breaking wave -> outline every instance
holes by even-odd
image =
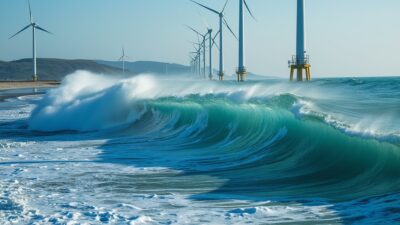
[[[160,80],[147,75],[120,80],[82,71],[78,71],[65,79],[59,88],[52,90],[38,103],[29,120],[29,129],[44,132],[64,131],[91,132],[112,130],[113,134],[118,133],[129,140],[129,150],[142,149],[154,150],[180,159],[179,164],[173,166],[189,173],[206,173],[229,180],[216,192],[261,197],[314,197],[338,200],[349,199],[400,192],[400,155],[399,128],[395,126],[383,126],[394,121],[382,121],[379,126],[366,128],[356,122],[374,115],[365,114],[375,103],[356,102],[358,96],[353,96],[352,104],[347,105],[337,93],[342,92],[346,93],[356,86],[373,84],[339,80],[332,82],[322,80],[302,85],[273,80],[262,82],[251,82],[244,84],[229,82],[222,84],[216,82]],[[398,108],[394,107],[390,115],[400,115]],[[353,107],[352,113],[360,112],[357,116],[348,113],[348,107]]]

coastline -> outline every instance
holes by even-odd
[[[14,89],[33,88],[49,88],[56,87],[61,83],[58,81],[39,81],[35,82],[31,81],[0,81],[0,90],[10,90]]]
[[[31,81],[0,81],[0,102],[3,102],[5,99],[14,98],[27,95],[31,95],[42,94],[46,92],[36,90],[36,88],[54,88],[58,86],[59,86],[60,82],[58,81],[39,81],[35,82]]]

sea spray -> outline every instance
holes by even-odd
[[[136,103],[142,98],[151,97],[151,92],[154,88],[154,82],[150,76],[140,76],[133,78],[120,80],[107,76],[97,75],[83,71],[78,71],[67,77],[62,83],[60,87],[52,90],[40,101],[32,113],[29,123],[29,128],[33,130],[47,131],[64,130],[89,131],[105,129],[134,121],[138,119],[144,110],[145,105]]]
[[[276,79],[265,80],[261,82],[249,82],[239,85],[232,81],[222,82],[210,82],[193,79],[163,78],[144,75],[126,79],[103,75],[99,75],[84,71],[78,71],[66,77],[59,88],[50,90],[32,113],[29,125],[29,129],[46,131],[63,130],[73,130],[82,131],[99,130],[130,123],[138,119],[146,110],[147,100],[154,100],[171,97],[178,99],[196,95],[202,96],[205,101],[210,98],[221,99],[239,104],[246,103],[269,104],[274,97],[289,95],[295,97],[285,108],[291,110],[299,119],[304,115],[312,115],[320,118],[327,123],[351,135],[360,135],[370,138],[375,138],[400,144],[400,126],[395,125],[400,123],[400,96],[393,95],[392,90],[400,89],[392,83],[400,83],[399,79],[395,79],[391,82],[387,82],[388,89],[372,84],[381,81],[370,78],[371,82],[358,82],[356,87],[351,79],[333,79],[329,81],[322,79],[309,83],[292,83]]]

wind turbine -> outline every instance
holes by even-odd
[[[30,19],[30,24],[25,27],[15,34],[8,39],[12,39],[13,38],[22,32],[30,27],[32,27],[33,45],[33,73],[34,73],[32,77],[33,81],[37,81],[38,80],[37,71],[37,65],[36,60],[37,62],[36,55],[36,40],[35,33],[36,29],[40,30],[47,33],[52,34],[52,33],[39,26],[36,22],[35,24],[32,14],[32,12],[30,2],[29,0],[28,0]]]
[[[243,11],[244,5],[253,19],[255,19],[246,1],[247,0],[239,0],[239,60],[238,67],[236,72],[237,74],[237,78],[238,82],[242,82],[246,80],[247,70],[245,66],[245,57],[244,38],[244,9]]]
[[[210,72],[210,80],[212,80],[213,76],[213,74],[212,69],[213,71],[212,62],[212,48],[215,44],[218,49],[218,46],[215,41],[220,32],[218,31],[212,39],[212,31],[213,30],[209,29],[209,57],[210,63],[209,61],[210,68],[209,66]],[[223,74],[221,77],[219,74],[219,80],[223,80]]]
[[[212,66],[212,47],[213,45],[212,40],[213,42],[212,36],[212,32],[213,30],[209,28],[208,27],[208,32],[207,32],[209,36],[209,79],[212,80],[213,78],[212,69],[213,71]]]
[[[218,15],[219,17],[219,32],[220,36],[219,45],[219,72],[218,77],[219,75],[219,80],[223,80],[224,78],[224,60],[223,41],[223,23],[227,27],[236,39],[237,39],[236,36],[228,24],[225,18],[224,13],[225,10],[228,2],[229,0],[226,1],[224,6],[222,10],[219,13],[218,11],[199,3],[195,1],[191,0],[191,1],[200,6]]]
[[[190,55],[193,53],[189,54],[190,64],[190,73],[192,74],[196,74],[196,56],[194,56],[194,57]]]
[[[122,55],[119,59],[118,61],[122,61],[122,64],[123,74],[125,74],[125,61],[126,57],[124,49],[124,47],[122,47]]]
[[[193,66],[193,71],[194,73],[199,75],[201,78],[201,61],[200,56],[201,58],[201,51],[200,53],[201,48],[201,44],[198,44],[199,46],[198,50],[195,46],[195,50],[194,52],[190,52],[191,54],[195,54],[196,55],[192,58]]]
[[[190,52],[190,54],[195,54],[194,60],[194,72],[201,76],[201,52],[202,44],[198,38],[198,42],[197,43],[189,41],[194,45],[195,52]],[[197,45],[198,47],[198,48],[196,47]]]
[[[200,65],[199,59],[200,55],[198,51],[197,52],[197,48],[195,52],[190,52],[190,54],[194,54],[194,57],[190,56],[191,60],[192,73],[195,74],[199,75],[201,78],[200,70],[198,68],[199,63]]]
[[[193,28],[189,26],[186,26],[190,29],[196,33],[197,35],[202,37],[203,39],[204,40],[200,43],[202,43],[203,55],[203,74],[205,80],[206,78],[206,39],[208,32],[206,34],[202,34]]]
[[[199,47],[197,51],[198,53],[198,58],[197,56],[198,61],[197,63],[198,69],[198,73],[201,78],[201,44],[199,41]]]
[[[306,80],[309,81],[311,80],[311,73],[310,69],[311,67],[309,57],[306,53],[307,53],[306,49],[305,18],[305,0],[297,0],[297,29],[296,46],[297,44],[296,51],[296,55],[292,57],[292,61],[289,61],[289,66],[291,69],[290,76],[290,80],[293,80],[294,72],[297,69],[297,81],[303,81],[303,69],[306,73]]]

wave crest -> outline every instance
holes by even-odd
[[[154,83],[151,77],[147,76],[141,76],[130,79],[120,80],[104,76],[97,75],[84,71],[78,71],[69,76],[64,80],[59,88],[50,90],[38,104],[32,113],[29,122],[29,128],[33,130],[48,131],[70,130],[83,131],[91,131],[105,129],[132,122],[140,118],[141,114],[146,110],[143,104],[136,103],[147,96],[154,89]]]

